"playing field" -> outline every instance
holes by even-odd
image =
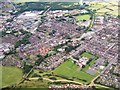
[[[21,79],[23,74],[22,74],[22,70],[15,67],[0,67],[0,70],[2,70],[2,74],[0,74],[0,77],[2,77],[2,87],[5,87],[19,82]],[[1,76],[1,75],[3,75]]]
[[[75,77],[76,78],[80,80],[81,82],[86,83],[90,82],[94,77],[82,71],[81,72],[79,67],[80,66],[78,66],[71,61],[73,60],[68,60],[62,64],[52,72],[56,73],[55,74],[69,78]]]
[[[81,56],[83,56],[89,59],[93,56],[93,55],[87,52],[84,52],[84,54],[83,52]]]
[[[90,19],[90,15],[88,14],[84,14],[86,15],[82,15],[76,16],[76,19],[79,23],[79,21],[88,20]]]

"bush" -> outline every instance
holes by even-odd
[[[39,73],[44,73],[41,71],[39,71]]]
[[[35,74],[32,75],[32,77],[41,77],[41,76],[35,73]]]
[[[49,79],[56,80],[58,80],[54,77],[50,77]]]
[[[49,76],[53,76],[50,74],[44,74],[49,77]]]
[[[40,81],[44,79],[41,77],[40,76],[38,80],[40,80]]]

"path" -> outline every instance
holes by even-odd
[[[66,82],[70,82],[78,84],[83,85],[82,83],[75,81],[67,80],[63,79],[59,80],[52,80],[48,78],[44,78],[42,79],[47,80],[51,82],[61,82],[59,81]],[[32,78],[27,78],[30,80],[38,80],[39,78],[40,77],[36,77]]]

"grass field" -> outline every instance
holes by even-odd
[[[105,13],[106,12],[110,12],[111,10],[104,8],[101,9],[97,11],[97,13],[101,12]]]
[[[71,61],[73,60],[68,60],[62,64],[52,72],[56,73],[55,74],[69,78],[73,78],[74,77],[78,79],[82,82],[85,83],[89,83],[94,77],[80,70],[79,66],[78,66]]]
[[[45,81],[39,80],[33,80],[29,81],[25,81],[19,85],[21,87],[20,90],[48,90],[49,84],[48,86],[48,81],[44,80]]]
[[[88,20],[90,19],[90,15],[88,14],[84,14],[86,15],[82,15],[76,16],[76,19],[79,23],[79,21]]]
[[[1,75],[3,76],[1,76],[0,77],[2,77],[2,87],[5,87],[16,83],[20,81],[22,77],[23,73],[22,75],[22,70],[15,67],[4,67],[0,67],[0,70],[2,68],[2,74],[0,74]]]
[[[93,56],[93,55],[87,52],[84,52],[84,54],[83,52],[81,56],[83,56],[89,59]]]
[[[92,4],[88,7],[93,10],[98,9],[103,7],[103,5],[96,3],[94,4]]]
[[[114,90],[114,89],[109,87],[97,84],[95,84],[96,89],[103,90]]]

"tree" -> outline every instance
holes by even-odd
[[[118,18],[120,18],[120,15],[118,15]]]
[[[4,31],[1,31],[0,33],[0,37],[3,37],[8,34]]]
[[[3,54],[8,55],[15,54],[16,52],[16,50],[14,49],[12,50],[10,50],[7,54],[6,52]]]
[[[83,65],[82,68],[85,68],[85,65]]]
[[[73,46],[69,45],[71,46],[66,47],[65,50],[67,53],[71,51],[72,49],[73,51]]]
[[[54,77],[50,77],[49,79],[56,80],[58,80]]]
[[[12,22],[13,20],[13,18],[5,20],[8,22]]]
[[[44,59],[41,55],[37,55],[38,59],[35,63],[35,65],[39,65]]]
[[[28,73],[33,67],[33,66],[25,64],[27,63],[25,62],[24,61],[23,72],[24,74]]]
[[[44,79],[41,77],[40,76],[38,80],[41,81]]]
[[[93,18],[93,16],[91,16],[90,19],[91,21]]]
[[[84,23],[86,20],[83,20]]]
[[[81,41],[85,41],[85,38],[82,38]]]
[[[22,40],[17,41],[15,45],[15,48],[17,48],[22,44],[27,45],[25,44],[30,44],[29,39],[29,38],[31,35],[31,33],[27,33],[22,39]]]
[[[31,77],[42,77],[36,73]]]

